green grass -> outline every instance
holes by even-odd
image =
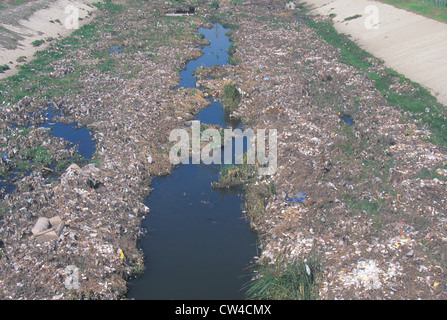
[[[3,72],[10,69],[10,67],[6,64],[2,65],[0,65],[0,73],[4,73]]]
[[[213,186],[217,188],[222,187],[237,186],[246,184],[249,181],[255,176],[255,171],[253,167],[243,164],[245,165],[223,165],[219,173],[219,181],[214,183]]]
[[[42,40],[36,40],[32,42],[32,45],[35,47],[37,47],[43,44],[45,41],[41,39]]]
[[[58,161],[58,162],[54,169],[57,174],[60,174],[64,172],[70,165],[74,163],[80,166],[90,163],[94,163],[98,165],[99,165],[99,162],[97,161],[83,158],[80,154],[75,154],[73,158],[71,158],[63,160]],[[95,151],[95,155],[97,156],[97,154]]]
[[[437,165],[432,169],[430,170],[426,168],[424,168],[420,171],[419,175],[415,176],[418,177],[422,179],[437,179],[443,181],[447,181],[447,178],[442,174],[443,170],[447,170],[447,165],[446,163],[442,163]]]
[[[228,59],[228,63],[235,66],[236,64],[237,66],[240,62],[240,59],[235,56],[230,56]]]
[[[231,11],[227,11],[215,10],[213,11],[212,11],[209,17],[209,22],[213,23],[217,23],[221,24],[223,28],[227,29],[231,29],[234,30],[239,28],[239,25],[234,23],[234,16]]]
[[[286,264],[284,265],[279,263],[271,265],[269,264],[262,264],[257,266],[258,272],[251,281],[247,283],[244,289],[246,289],[246,295],[248,299],[265,300],[316,300],[319,296],[319,286],[317,281],[319,277],[321,265],[318,259],[313,258],[306,262],[305,261]]]
[[[314,29],[326,42],[339,50],[341,62],[352,66],[364,72],[370,79],[374,81],[375,87],[380,91],[391,106],[399,106],[402,110],[411,112],[410,118],[416,120],[421,120],[423,125],[427,125],[431,131],[432,135],[430,141],[438,145],[447,146],[447,114],[446,107],[441,104],[423,87],[391,69],[386,68],[384,73],[377,74],[374,70],[374,64],[381,61],[366,51],[362,49],[346,35],[338,33],[330,22],[317,22],[310,19],[305,21],[306,24]],[[399,94],[390,90],[390,85],[394,83],[405,83],[410,84],[416,89],[411,91]]]
[[[345,18],[344,21],[347,21],[356,19],[360,17],[362,17],[362,16],[361,14],[358,14],[348,17]]]
[[[338,33],[330,22],[317,22],[310,19],[303,22],[312,27],[323,40],[334,47],[340,61],[357,69],[359,74],[363,74],[373,81],[375,87],[382,95],[389,106],[394,106],[405,112],[407,121],[412,122],[416,120],[419,127],[423,126],[430,130],[431,137],[424,137],[428,141],[443,147],[447,146],[447,116],[446,107],[437,102],[436,98],[427,90],[420,85],[391,69],[382,67],[384,62],[362,49],[346,35]],[[384,226],[397,220],[405,218],[405,213],[391,209],[391,203],[399,200],[400,195],[392,188],[393,178],[391,169],[406,165],[394,159],[392,153],[382,157],[375,157],[374,155],[382,154],[394,143],[392,138],[379,137],[376,143],[368,143],[365,139],[356,137],[352,129],[349,125],[341,123],[335,131],[341,138],[336,146],[340,152],[334,160],[343,164],[353,162],[361,165],[361,170],[345,179],[356,187],[341,197],[352,215],[366,213],[373,222],[374,230],[378,235]],[[340,106],[331,94],[327,96],[315,95],[323,105],[331,106],[334,113],[346,112],[355,120],[361,120],[356,118],[357,107],[362,104],[360,97],[352,96],[350,102]],[[447,166],[444,162],[433,167],[423,169],[412,178],[446,180],[442,173]],[[397,94],[390,86],[395,84],[404,84],[411,89]],[[359,194],[367,191],[371,193],[371,198],[359,198]],[[368,157],[359,156],[363,151],[367,151]],[[383,198],[375,196],[385,191]],[[426,222],[422,217],[418,223],[422,224]],[[369,186],[368,181],[379,181]],[[408,135],[414,134],[409,130]]]
[[[95,23],[87,24],[76,30],[69,36],[51,45],[44,50],[35,52],[35,59],[21,66],[18,73],[0,81],[0,91],[8,92],[8,96],[3,96],[2,100],[13,103],[16,102],[25,96],[34,94],[49,98],[62,95],[72,90],[76,90],[78,83],[77,79],[82,71],[74,65],[75,71],[66,75],[61,78],[51,78],[40,74],[43,72],[51,72],[55,70],[51,67],[52,63],[67,56],[69,52],[72,52],[79,48],[87,46],[89,42],[93,42],[97,39],[98,35],[96,34],[98,27]]]
[[[31,0],[17,0],[13,2],[14,5],[18,5],[23,4],[30,1]]]
[[[108,11],[108,12],[112,14],[121,13],[125,8],[125,6],[119,4],[115,4],[110,1],[112,0],[105,0],[102,2],[97,2],[92,4],[99,9]]]
[[[238,107],[241,97],[239,92],[235,85],[231,84],[224,86],[224,89],[222,99],[222,103],[225,109],[230,112],[236,110]]]
[[[379,0],[382,2],[390,4],[395,6],[401,8],[412,11],[427,17],[443,22],[447,23],[447,7],[438,6],[430,1],[424,0],[410,0],[406,1],[390,0]]]
[[[228,47],[227,52],[229,55],[233,55],[236,51],[237,49],[237,45],[233,43],[234,44],[232,44]]]
[[[25,152],[25,157],[30,160],[34,162],[42,165],[47,166],[51,165],[52,162],[51,155],[47,149],[43,147],[35,147],[37,148],[30,149]]]
[[[341,62],[351,65],[361,70],[367,71],[371,64],[368,60],[368,58],[374,58],[373,55],[362,49],[354,42],[345,35],[337,32],[333,26],[331,22],[317,22],[310,19],[305,21],[306,24],[314,29],[326,42],[335,47],[340,49],[340,56]]]

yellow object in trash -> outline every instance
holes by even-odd
[[[123,252],[121,248],[119,251],[121,259],[125,259],[123,258],[125,257]]]

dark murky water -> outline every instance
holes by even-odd
[[[152,184],[153,192],[144,202],[151,210],[143,224],[149,233],[140,242],[146,258],[146,271],[142,276],[129,282],[128,299],[189,299],[193,300],[212,299],[244,299],[243,285],[250,280],[247,268],[256,254],[256,234],[249,230],[249,225],[242,213],[243,201],[237,193],[223,192],[212,189],[211,183],[218,181],[221,165],[202,165],[184,164],[177,167],[169,177],[155,178]],[[227,30],[216,23],[213,29],[198,29],[212,43],[203,49],[204,54],[201,58],[190,62],[180,74],[182,79],[179,87],[195,87],[195,80],[192,73],[199,65],[210,66],[217,64],[226,64],[229,57],[226,50],[231,43],[226,35]],[[220,102],[211,100],[211,106],[201,111],[196,118],[203,123],[218,124],[226,128],[225,113]]]
[[[44,123],[40,127],[50,128],[52,134],[56,137],[63,138],[73,144],[67,148],[69,149],[77,145],[77,151],[83,158],[88,159],[92,159],[93,155],[96,150],[96,146],[97,142],[92,139],[90,131],[85,127],[78,127],[75,123],[67,124],[55,122],[51,119],[57,114],[53,111],[52,104],[50,104],[49,108],[46,112],[46,116],[49,120]]]

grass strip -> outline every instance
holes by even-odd
[[[447,146],[447,116],[446,107],[439,103],[431,93],[419,84],[411,80],[391,69],[385,67],[385,72],[377,73],[374,64],[380,60],[368,52],[362,49],[346,35],[338,33],[331,22],[319,22],[309,19],[304,22],[316,31],[326,42],[339,50],[341,58],[341,62],[352,66],[364,72],[374,83],[376,89],[380,91],[387,101],[392,106],[398,106],[404,111],[410,111],[409,116],[414,120],[421,120],[421,125],[427,125],[432,134],[429,141],[439,146]],[[416,89],[400,94],[390,90],[390,85],[397,82],[410,84]]]

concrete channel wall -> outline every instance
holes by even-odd
[[[374,0],[309,0],[305,3],[312,8],[312,12],[322,15],[336,14],[333,20],[336,31],[350,35],[353,40],[365,50],[384,60],[386,65],[425,87],[437,98],[439,102],[447,106],[447,24]],[[350,19],[356,15],[361,15],[361,17]]]

